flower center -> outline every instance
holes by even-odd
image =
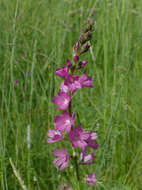
[[[55,131],[55,135],[60,135],[60,132],[59,131]]]
[[[66,120],[66,125],[70,124],[70,120]]]
[[[64,104],[67,105],[68,104],[68,100],[66,99],[65,98]]]

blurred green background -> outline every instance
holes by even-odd
[[[93,38],[91,42],[92,46],[90,51],[81,58],[88,60],[87,70],[87,74],[93,77],[94,81],[94,89],[84,89],[77,92],[73,100],[73,111],[79,113],[81,122],[85,129],[94,129],[98,134],[98,138],[99,148],[96,152],[96,164],[88,167],[82,167],[80,173],[85,176],[88,172],[95,172],[98,180],[96,190],[142,190],[142,1],[130,0],[38,0],[1,0],[0,3],[0,183],[0,190],[22,190],[22,185],[15,175],[10,162],[10,157],[15,167],[16,171],[24,182],[28,190],[52,190],[59,189],[59,185],[61,181],[68,181],[75,190],[78,189],[74,171],[69,167],[64,171],[59,173],[52,163],[54,158],[51,154],[54,148],[61,147],[61,143],[49,144],[46,143],[46,134],[49,128],[53,128],[53,124],[54,118],[57,113],[56,106],[52,104],[52,97],[57,94],[59,85],[61,81],[54,73],[56,69],[63,66],[67,58],[72,59],[72,47],[79,37],[81,27],[84,22],[90,15],[89,10],[94,10],[94,17],[96,24]],[[82,180],[82,190],[93,189],[89,187]],[[27,146],[27,133],[30,129],[30,147]]]

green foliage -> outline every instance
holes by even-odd
[[[52,165],[53,157],[50,152],[57,146],[46,144],[46,133],[49,128],[53,128],[53,120],[56,113],[55,107],[52,103],[52,98],[57,92],[61,80],[54,75],[55,69],[62,66],[65,62],[67,58],[71,58],[72,46],[78,38],[82,24],[89,15],[89,10],[92,9],[95,11],[94,17],[96,24],[91,50],[84,57],[88,62],[88,74],[94,78],[94,88],[78,91],[74,97],[73,104],[73,111],[78,112],[81,124],[86,128],[95,130],[98,134],[98,142],[100,146],[97,152],[96,166],[82,167],[80,172],[85,175],[85,171],[95,171],[98,181],[96,190],[138,190],[142,189],[142,125],[141,112],[142,114],[142,55],[142,1],[128,0],[130,1],[118,0],[81,0],[26,0],[22,1],[16,0],[0,0],[0,21],[1,25],[0,30],[0,35],[1,39],[0,46],[0,141],[0,189],[5,190],[18,190],[22,189],[18,180],[15,176],[9,161],[10,157],[18,173],[29,190],[54,190],[59,188],[59,183],[68,179],[71,185],[77,188],[77,184],[75,175],[69,167],[59,175],[56,168]],[[27,126],[31,126],[31,146],[28,150],[27,143]],[[90,189],[83,181],[80,188],[84,190]],[[15,85],[14,83],[15,79],[19,82]]]

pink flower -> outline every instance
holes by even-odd
[[[60,170],[59,168],[60,171],[65,169],[67,166],[69,160],[69,156],[64,148],[62,148],[62,150],[55,149],[52,154],[59,157],[60,158],[56,158],[53,163],[55,166],[60,166],[61,164]]]
[[[69,71],[69,68],[64,66],[65,67],[56,69],[56,73],[55,71],[56,75],[57,75],[64,78],[65,77],[66,77]]]
[[[58,105],[57,109],[62,109],[60,110],[68,108],[70,101],[71,98],[69,94],[64,92],[58,92],[58,96],[54,96],[53,99],[53,103]]]
[[[82,126],[77,126],[71,131],[70,132],[68,136],[70,140],[73,147],[77,147],[77,146],[81,148],[85,148],[87,145],[86,141],[89,137],[89,133],[87,132],[82,132]]]
[[[86,183],[91,186],[93,186],[96,182],[96,177],[94,173],[90,173],[86,178]]]
[[[47,134],[50,138],[48,138],[45,140],[49,143],[51,143],[59,141],[64,138],[63,137],[63,136],[61,132],[56,130],[49,130]]]
[[[95,157],[96,156],[92,153],[87,155],[86,153],[87,149],[86,148],[82,150],[80,154],[80,159],[83,165],[84,164],[94,164],[94,161],[93,161]]]
[[[55,117],[54,121],[54,125],[55,129],[61,131],[61,132],[65,130],[67,134],[68,133],[69,133],[71,129],[71,127],[74,123],[74,115],[73,113],[71,118],[69,114],[67,111],[63,111],[62,115],[58,116]]]
[[[81,85],[89,88],[93,88],[92,84],[93,80],[92,81],[91,77],[88,77],[84,74],[86,73],[84,73],[80,76],[79,81]]]
[[[77,89],[80,89],[81,87],[81,85],[79,81],[79,77],[76,75],[69,74],[69,76],[68,74],[64,82],[64,85],[68,86],[68,89],[72,92],[73,92]]]

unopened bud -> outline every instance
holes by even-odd
[[[84,67],[87,63],[88,62],[84,60],[79,63],[81,67]]]
[[[87,31],[89,32],[87,32],[83,34],[81,34],[79,39],[81,43],[82,44],[88,41],[92,38],[92,36],[91,32]]]
[[[79,56],[74,56],[73,59],[76,63],[79,59]]]
[[[83,26],[81,31],[84,33],[89,32],[87,31],[92,31],[93,27],[94,26],[88,23],[87,24]]]
[[[95,22],[92,18],[88,18],[87,22],[91,25],[94,25],[95,23]]]
[[[77,42],[76,43],[73,47],[72,51],[74,56],[77,55],[78,55],[79,50],[80,46],[80,44],[81,43]]]
[[[88,43],[85,43],[85,45],[84,43],[80,52],[80,54],[87,52],[89,50],[90,46]]]

